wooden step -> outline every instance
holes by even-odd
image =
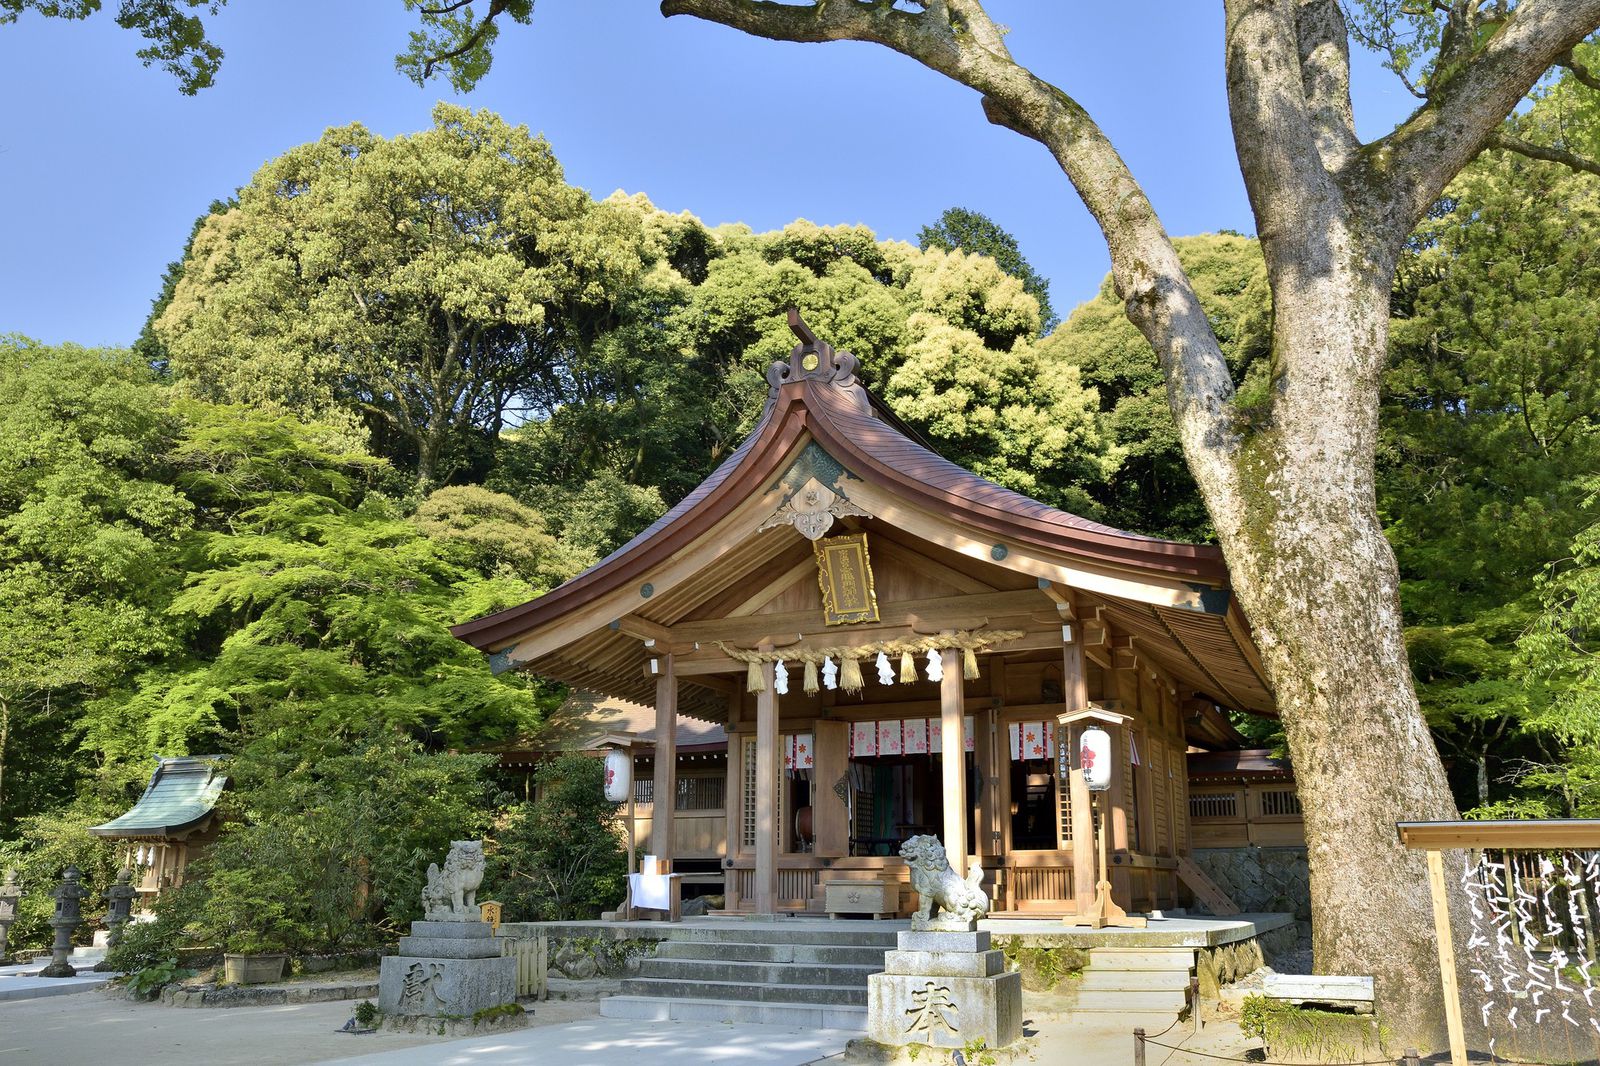
[[[1177,872],[1179,877],[1190,889],[1198,900],[1204,903],[1215,916],[1231,916],[1240,914],[1242,910],[1187,856],[1179,856]]]

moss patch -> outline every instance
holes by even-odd
[[[1266,1046],[1267,1058],[1273,1061],[1316,1063],[1364,1061],[1381,1057],[1387,1033],[1372,1017],[1306,1008],[1256,995],[1245,997],[1240,1020],[1241,1030],[1247,1035],[1261,1038]]]
[[[1024,990],[1038,992],[1055,991],[1064,981],[1080,979],[1089,957],[1085,950],[1070,946],[1053,946],[1024,944],[1021,937],[995,938],[994,943],[1004,954],[1008,970],[1021,972]]]

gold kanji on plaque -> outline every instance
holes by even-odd
[[[879,615],[865,532],[816,540],[815,545],[825,624],[832,625],[879,621]]]

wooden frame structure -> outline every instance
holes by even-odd
[[[1395,823],[1403,847],[1425,851],[1426,857],[1452,1066],[1467,1066],[1468,1060],[1442,854],[1446,850],[1468,849],[1533,850],[1600,850],[1600,820],[1489,820],[1483,821],[1405,822]]]
[[[495,670],[524,669],[657,709],[656,737],[668,737],[679,713],[722,723],[728,732],[726,907],[760,913],[823,909],[822,880],[906,881],[895,839],[918,831],[940,835],[956,868],[978,863],[1000,911],[1068,914],[1082,904],[1089,873],[1074,863],[1074,804],[1050,757],[1059,742],[1057,716],[1098,701],[1129,716],[1107,801],[1111,880],[1117,901],[1132,910],[1177,904],[1179,859],[1188,853],[1186,749],[1226,729],[1218,705],[1270,715],[1275,710],[1245,619],[1228,591],[1226,570],[1217,548],[1138,536],[1067,514],[993,484],[937,456],[856,380],[857,359],[820,341],[791,313],[799,345],[768,372],[768,400],[756,428],[726,462],[666,515],[599,564],[537,600],[454,628],[453,633],[487,653]],[[875,619],[827,624],[814,545],[822,537],[860,534],[871,566]],[[867,677],[859,693],[801,681],[857,657]],[[674,760],[657,750],[655,795],[672,795]],[[874,649],[895,648],[889,684],[876,680]],[[652,847],[670,860],[670,834]]]

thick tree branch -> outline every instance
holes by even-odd
[[[429,56],[423,61],[421,74],[424,80],[430,77],[438,66],[467,54],[480,45],[486,37],[495,27],[495,20],[505,9],[505,0],[491,0],[487,11],[465,40],[456,47],[439,54]],[[453,7],[437,13],[442,14],[454,9]]]
[[[1596,75],[1591,69],[1576,59],[1573,52],[1569,51],[1558,60],[1559,65],[1570,71],[1575,79],[1581,84],[1593,90],[1600,91],[1600,75]]]
[[[882,44],[980,93],[989,119],[1047,146],[1101,228],[1111,254],[1113,283],[1126,303],[1129,318],[1147,338],[1161,359],[1179,432],[1202,480],[1232,482],[1231,457],[1238,442],[1232,411],[1233,381],[1204,311],[1150,202],[1105,134],[1074,99],[1015,62],[1004,48],[1002,33],[976,0],[928,0],[922,12],[904,12],[865,0],[826,0],[809,6],[756,0],[665,0],[660,7],[665,15],[690,15],[773,40],[810,42],[852,40]]]
[[[1575,171],[1600,176],[1600,163],[1567,150],[1535,144],[1507,133],[1502,130],[1492,135],[1486,147],[1508,151],[1534,159],[1559,164]]]
[[[1450,179],[1500,132],[1501,124],[1551,66],[1557,63],[1600,25],[1600,0],[1524,0],[1484,44],[1452,69],[1441,68],[1430,86],[1429,101],[1391,134],[1368,146],[1364,153],[1369,170],[1369,187],[1379,195],[1367,205],[1369,221],[1383,227],[1391,244],[1399,244],[1440,194]]]
[[[1270,255],[1275,239],[1299,235],[1311,199],[1332,207],[1342,196],[1328,173],[1314,129],[1315,122],[1305,91],[1298,37],[1295,0],[1227,0],[1225,7],[1226,78],[1235,146],[1260,233]]]
[[[1318,148],[1328,170],[1340,171],[1359,147],[1350,93],[1349,31],[1337,0],[1299,0],[1296,22],[1302,83]]]

